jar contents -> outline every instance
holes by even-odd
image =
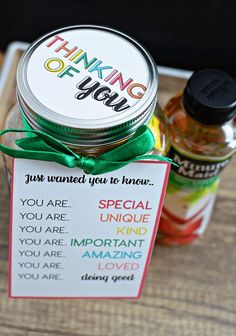
[[[158,242],[163,244],[176,245],[188,244],[204,232],[211,217],[212,212],[220,179],[220,174],[229,162],[236,148],[236,125],[235,121],[236,103],[236,81],[229,75],[221,71],[208,69],[194,73],[189,80],[183,93],[177,95],[168,102],[164,111],[169,132],[171,145],[168,155],[179,167],[172,166],[169,182],[160,223],[158,237]]]

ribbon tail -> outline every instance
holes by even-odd
[[[58,163],[71,168],[80,166],[80,156],[76,154],[70,149],[52,137],[42,132],[38,131],[30,130],[32,131],[13,129],[8,129],[0,132],[0,136],[1,136],[7,133],[31,133],[35,136],[16,140],[15,143],[21,149],[19,150],[16,146],[12,147],[7,146],[0,142],[0,151],[9,156],[16,158],[20,158],[36,160],[54,162]]]
[[[95,164],[90,168],[92,169],[85,168],[85,172],[93,175],[97,175],[107,173],[118,169],[123,167],[133,161],[134,160],[122,161],[107,161],[102,159],[96,158],[94,158],[94,160]]]
[[[94,158],[96,164],[89,170],[85,170],[89,173],[96,175],[105,173],[113,171],[123,167],[132,162],[143,160],[153,160],[164,161],[170,163],[175,164],[171,159],[167,158],[157,155],[145,154],[152,150],[154,146],[155,140],[151,131],[147,126],[143,125],[144,126],[139,127],[135,133],[128,141],[121,145],[117,147]]]
[[[124,143],[117,147],[102,154],[97,157],[101,159],[108,161],[119,161],[121,162],[130,160],[141,155],[143,155],[149,152],[153,149],[155,142],[155,140],[151,131],[146,125],[141,125],[143,126],[140,126],[132,137]]]
[[[121,168],[129,164],[137,161],[152,160],[169,163],[169,164],[173,164],[177,166],[173,161],[172,159],[167,158],[157,155],[142,155],[132,159],[124,161],[113,161],[103,160],[99,158],[94,158],[95,163],[91,169],[85,170],[89,173],[93,175],[97,175],[107,173]]]
[[[41,139],[37,136],[33,136],[35,137],[30,137],[26,138],[18,139],[15,141],[16,145],[22,149],[27,150],[42,151],[55,152],[56,150],[52,148],[52,147],[48,145]]]

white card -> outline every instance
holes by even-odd
[[[96,176],[88,175],[78,168],[67,168],[59,164],[33,160],[15,159],[13,168],[11,210],[10,261],[10,273],[9,296],[15,298],[139,298],[141,293],[151,256],[168,178],[169,168],[169,163],[153,161],[139,162],[133,163],[113,172]]]

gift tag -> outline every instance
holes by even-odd
[[[169,163],[154,161],[132,163],[116,171],[96,176],[88,175],[78,168],[71,169],[55,163],[31,160],[15,159],[13,170],[11,206],[10,263],[10,273],[9,296],[15,298],[139,298],[142,290],[154,243],[169,173]]]

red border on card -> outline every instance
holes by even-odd
[[[13,213],[13,200],[14,182],[13,184],[14,178],[14,159],[12,159],[12,177],[11,182],[10,201],[10,218],[9,237],[9,257],[8,276],[8,296],[9,298],[13,296],[11,296],[12,282],[12,231]]]
[[[158,228],[166,190],[167,186],[170,169],[171,164],[168,162],[149,160],[151,161],[139,161],[134,163],[159,164],[165,164],[167,167],[165,174],[163,186],[161,193],[161,195],[154,226],[153,229],[151,241],[149,248],[142,278],[140,284],[140,286],[137,297],[133,296],[129,297],[127,296],[111,297],[100,297],[102,296],[96,297],[64,297],[34,296],[13,296],[12,293],[12,235],[13,229],[12,231],[13,219],[13,202],[14,180],[14,158],[12,161],[12,170],[11,191],[10,214],[9,246],[9,268],[8,291],[8,297],[12,299],[48,299],[52,300],[52,299],[56,300],[73,299],[101,299],[105,300],[114,299],[140,299],[143,288],[145,281],[152,254],[155,241]]]

